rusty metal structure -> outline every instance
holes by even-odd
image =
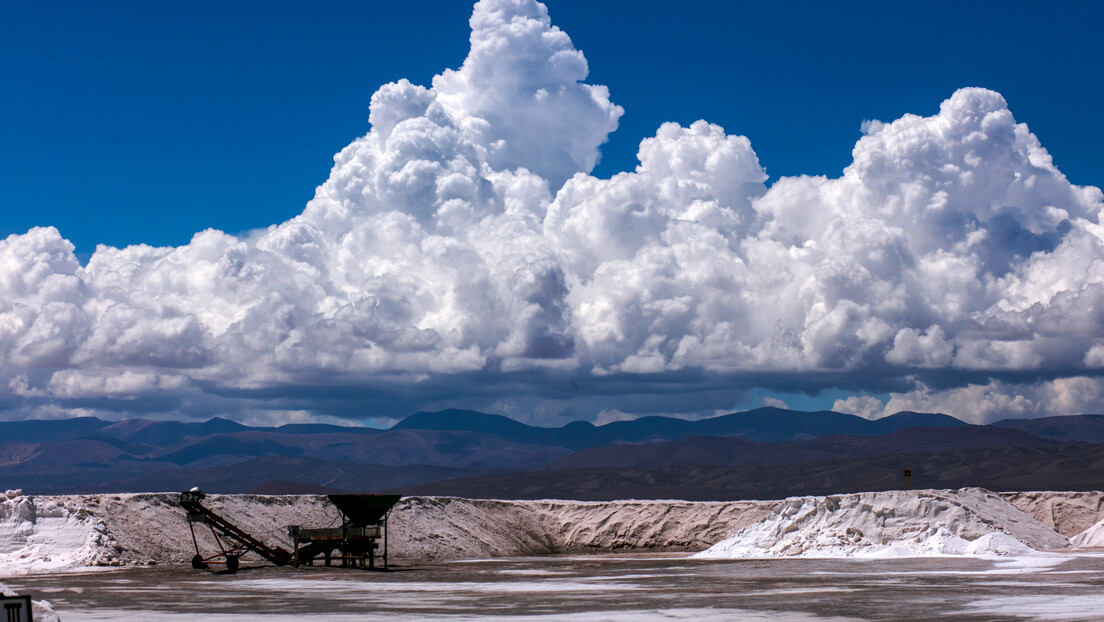
[[[248,551],[252,551],[278,566],[286,565],[292,561],[292,554],[281,547],[270,547],[247,533],[202,504],[205,494],[196,487],[191,490],[181,493],[179,504],[186,510],[188,522],[196,552],[191,561],[193,568],[200,569],[208,568],[212,564],[225,564],[228,572],[236,572],[239,567],[240,557]],[[196,532],[196,524],[203,524],[209,528],[219,551],[209,556],[202,555]]]
[[[387,520],[393,507],[402,496],[396,495],[354,494],[328,495],[329,500],[339,509],[341,526],[316,529],[297,526],[287,526],[288,537],[294,542],[293,553],[278,546],[269,546],[204,505],[205,494],[197,488],[181,493],[179,504],[187,513],[187,519],[196,553],[190,562],[195,569],[205,569],[212,565],[224,564],[229,573],[237,572],[241,555],[251,551],[278,566],[307,564],[313,565],[315,558],[322,557],[326,566],[330,566],[336,557],[342,567],[356,567],[375,569],[377,559],[381,559],[383,568],[387,569]],[[211,532],[217,551],[210,555],[203,555],[196,532],[197,525],[206,526]]]
[[[383,568],[387,569],[387,523],[390,512],[401,496],[397,495],[350,495],[328,495],[329,500],[336,506],[341,514],[341,526],[321,529],[306,529],[299,526],[288,526],[288,535],[294,542],[294,553],[292,562],[296,567],[301,564],[312,565],[315,559],[321,555],[326,566],[330,566],[335,556],[342,566],[376,569],[376,558],[381,559]]]

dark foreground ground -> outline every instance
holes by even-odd
[[[393,565],[389,572],[313,568],[250,567],[230,576],[182,567],[135,568],[71,574],[4,578],[4,582],[20,592],[51,600],[63,622],[133,620],[156,622],[217,621],[455,620],[488,619],[499,621],[592,620],[955,620],[1098,620],[1104,618],[1104,554],[991,560],[971,558],[931,558],[896,560],[822,560],[796,559],[709,561],[676,556],[604,556],[525,558]]]

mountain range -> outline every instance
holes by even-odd
[[[208,491],[287,493],[362,491],[478,497],[603,499],[631,498],[737,499],[902,488],[904,467],[912,470],[914,487],[957,487],[975,485],[1000,490],[1104,488],[1104,415],[1090,415],[1002,421],[988,426],[971,425],[944,414],[905,412],[874,421],[831,411],[808,412],[762,408],[698,420],[651,416],[599,425],[578,421],[559,427],[531,426],[503,416],[464,410],[416,413],[387,429],[311,424],[252,427],[218,417],[199,423],[134,419],[113,422],[92,418],[0,422],[0,489],[17,488],[40,494],[182,490],[197,485]]]

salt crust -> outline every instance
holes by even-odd
[[[392,559],[465,559],[581,552],[652,551],[704,551],[707,556],[845,555],[866,556],[933,554],[1022,554],[1025,546],[1032,550],[1063,550],[1068,540],[995,494],[977,488],[954,491],[911,491],[794,498],[777,501],[701,502],[671,501],[617,501],[611,502],[474,500],[448,497],[411,497],[402,499],[392,512],[389,548]],[[191,536],[175,492],[107,495],[27,496],[16,490],[0,495],[0,576],[130,564],[185,563],[194,553]],[[337,512],[324,496],[210,495],[207,505],[269,544],[289,548],[284,529],[288,525],[323,527],[337,523]],[[213,549],[209,534],[200,533],[202,546]]]
[[[780,620],[787,622],[864,622],[857,618],[790,611],[762,611],[738,609],[703,608],[671,609],[641,610],[603,610],[598,618],[593,611],[574,612],[538,613],[521,612],[512,614],[495,611],[492,619],[497,622],[616,622],[668,621],[675,622],[776,622]],[[305,619],[315,622],[360,622],[366,619],[365,613],[312,613],[307,616],[301,613],[255,615],[250,613],[205,613],[200,619],[195,613],[181,612],[160,612],[142,611],[140,622],[194,622],[198,619],[208,622],[301,622]],[[385,616],[376,616],[389,622],[466,622],[482,618],[446,613],[388,611]],[[98,609],[73,612],[73,617],[81,622],[116,622],[120,620],[134,620],[134,611],[121,609]]]
[[[57,614],[49,601],[41,600],[32,600],[32,617],[37,622],[60,622]],[[7,596],[16,596],[16,592],[4,584],[0,582],[0,595]]]

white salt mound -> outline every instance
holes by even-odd
[[[782,502],[776,513],[744,528],[694,557],[707,558],[779,557],[784,556],[819,557],[897,557],[963,555],[1023,555],[1069,547],[1068,540],[993,493],[980,489],[963,489],[956,491],[898,491],[818,497],[794,497]]]
[[[983,536],[969,543],[964,554],[982,556],[1019,556],[1035,554],[1040,551],[1025,544],[1012,536],[1002,532],[994,532]]]
[[[1104,520],[1101,520],[1070,539],[1071,544],[1076,547],[1083,548],[1099,548],[1104,547]]]
[[[63,501],[25,496],[17,489],[0,496],[0,566],[9,574],[16,572],[41,572],[81,566],[117,565],[122,563],[117,557],[118,549],[104,521],[91,514],[79,504]]]

